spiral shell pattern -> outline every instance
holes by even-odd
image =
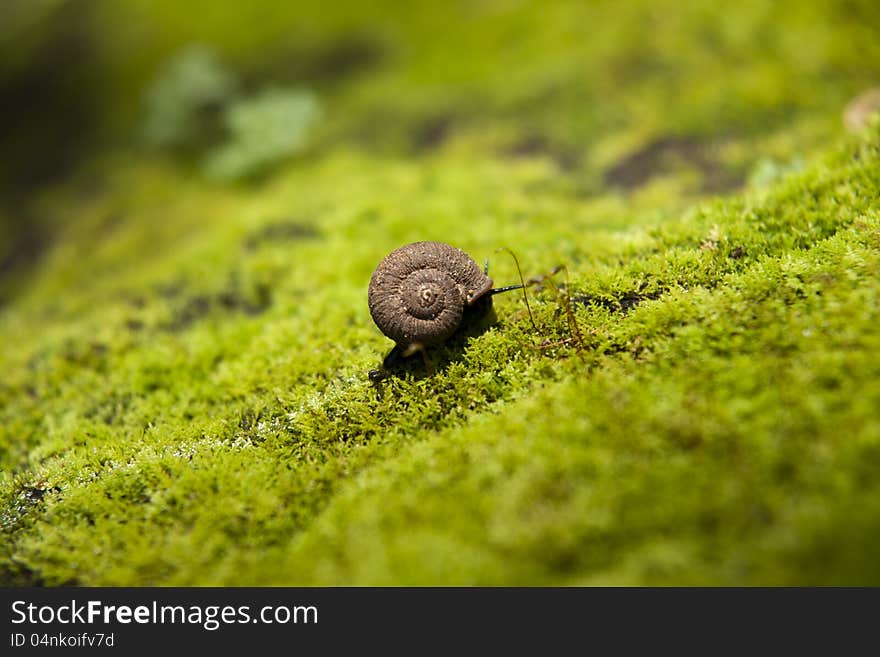
[[[493,284],[491,280],[467,254],[453,246],[439,242],[418,242],[396,249],[378,265],[371,278],[368,294],[369,308],[374,321],[380,330],[399,345],[406,347],[414,345],[426,346],[441,343],[451,336],[459,326],[465,308],[491,289]]]

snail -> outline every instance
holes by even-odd
[[[489,300],[492,295],[510,290],[521,289],[522,285],[495,288],[487,273],[488,265],[483,269],[465,252],[449,244],[433,241],[424,241],[409,244],[396,249],[383,259],[372,274],[368,291],[368,302],[371,315],[378,328],[397,344],[385,360],[385,367],[399,358],[406,358],[429,347],[443,343],[458,329],[467,310],[482,300]]]

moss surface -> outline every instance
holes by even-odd
[[[350,584],[880,584],[880,124],[847,136],[839,117],[847,98],[880,79],[880,10],[875,2],[734,2],[722,10],[699,3],[469,3],[439,13],[433,2],[402,15],[394,8],[309,10],[298,3],[253,2],[249,17],[216,9],[193,23],[191,2],[97,2],[87,18],[105,62],[101,125],[114,148],[83,156],[77,169],[0,207],[7,239],[0,283],[0,581],[6,584],[160,585]],[[134,100],[167,58],[193,41],[214,47],[247,88],[305,84],[321,98],[322,118],[308,147],[254,180],[221,184],[201,174],[191,153],[147,150],[122,143],[143,124]],[[365,289],[375,263],[402,243],[424,239],[449,241],[489,264],[497,285],[517,282],[515,263],[499,247],[513,248],[528,278],[567,267],[528,292],[534,327],[520,296],[497,296],[494,316],[376,386],[366,377],[392,346],[370,322]],[[31,259],[14,256],[35,230],[40,236]],[[12,221],[19,213],[33,218],[26,232]],[[121,58],[132,39],[143,46]]]

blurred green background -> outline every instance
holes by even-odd
[[[843,111],[855,96],[880,83],[880,4],[874,0],[561,2],[477,0],[444,3],[118,0],[5,0],[0,7],[0,430],[2,582],[9,584],[776,584],[877,582],[879,437],[877,127],[844,130]],[[391,348],[366,312],[366,288],[372,268],[389,250],[419,239],[440,239],[464,248],[502,284],[516,282],[516,268],[497,248],[513,247],[530,277],[567,265],[567,287],[532,289],[536,328],[514,296],[499,298],[491,325],[448,344],[376,389],[365,376]],[[573,341],[567,306],[584,334]]]
[[[322,116],[308,124],[308,147],[318,154],[341,148],[365,149],[376,154],[417,157],[461,133],[479,137],[483,146],[511,153],[543,151],[571,170],[586,193],[598,193],[609,178],[631,187],[649,176],[652,160],[702,160],[732,140],[745,142],[795,130],[803,152],[838,128],[835,116],[851,96],[877,81],[877,5],[870,0],[800,2],[664,3],[551,2],[545,5],[487,0],[444,4],[334,3],[256,1],[247,3],[38,0],[7,0],[0,29],[0,80],[3,97],[2,133],[3,271],[37,254],[50,231],[26,202],[38,186],[92,168],[99,155],[147,146],[171,146],[183,162],[214,157],[207,169],[226,179],[260,173],[287,154],[307,147],[301,140],[273,154],[245,153],[261,136],[240,137],[238,151],[228,145],[229,134],[247,132],[247,106],[271,91],[312,94]],[[755,163],[753,157],[729,153],[731,170],[716,171],[704,185],[710,192],[734,188]],[[652,139],[661,141],[639,171],[615,170],[615,158]],[[238,125],[229,125],[238,103]]]

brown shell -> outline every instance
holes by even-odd
[[[448,244],[428,241],[414,243],[398,248],[381,261],[374,271],[369,285],[368,300],[371,316],[380,330],[404,349],[442,343],[454,333],[460,323],[465,306],[472,304],[492,288],[493,282],[465,252]]]

